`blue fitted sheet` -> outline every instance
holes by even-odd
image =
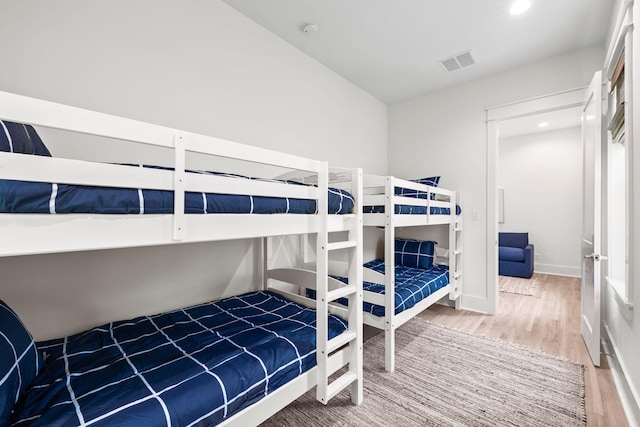
[[[0,180],[0,213],[33,213],[50,214],[77,213],[100,214],[172,214],[174,207],[174,195],[173,191],[83,186],[9,180]],[[316,214],[317,206],[316,200],[225,194],[185,192],[185,214],[214,214],[219,213],[240,214],[244,213],[253,214]],[[351,212],[355,204],[353,196],[343,189],[328,188],[328,214],[345,214]],[[188,171],[195,173],[211,174],[242,179],[256,179],[237,175],[198,171]],[[307,185],[291,181],[278,181],[293,185]]]
[[[260,291],[171,312],[103,325],[86,332],[55,340],[37,343],[39,351],[46,355],[46,362],[32,385],[20,399],[12,416],[12,425],[67,426],[85,423],[97,426],[117,426],[170,425],[215,425],[265,396],[316,365],[316,312],[268,291]],[[334,316],[329,317],[329,338],[336,336],[346,329],[346,323]]]

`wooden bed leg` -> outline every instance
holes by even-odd
[[[352,403],[356,405],[360,405],[363,401],[363,388],[362,379],[361,379],[354,381],[351,385],[350,394]]]
[[[390,327],[385,330],[385,370],[388,372],[393,372],[395,363],[395,331]]]

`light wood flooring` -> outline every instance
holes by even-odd
[[[529,296],[503,292],[499,292],[498,314],[494,316],[463,310],[458,310],[442,305],[434,305],[419,315],[434,322],[472,333],[501,339],[574,361],[585,365],[585,380],[587,425],[591,427],[600,426],[623,427],[628,425],[614,384],[607,360],[603,355],[600,368],[594,368],[580,332],[580,306],[579,279],[536,273],[532,279],[538,283],[535,295]],[[502,281],[512,278],[501,277]]]

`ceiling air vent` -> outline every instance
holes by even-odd
[[[476,62],[472,55],[470,49],[469,51],[463,52],[448,58],[442,59],[438,61],[446,71],[450,72],[455,71],[455,70],[475,64]]]

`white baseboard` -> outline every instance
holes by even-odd
[[[482,298],[463,294],[461,297],[461,303],[460,308],[463,309],[482,313],[486,314],[490,312],[489,301],[487,298]]]
[[[640,395],[637,391],[627,380],[626,369],[624,364],[619,357],[619,353],[615,342],[611,337],[607,324],[605,322],[604,327],[605,336],[602,337],[605,353],[612,355],[607,357],[611,372],[628,422],[631,427],[640,427]]]
[[[566,276],[575,277],[581,277],[581,268],[568,266],[547,264],[541,264],[536,262],[534,265],[534,272],[538,273],[547,274]]]

